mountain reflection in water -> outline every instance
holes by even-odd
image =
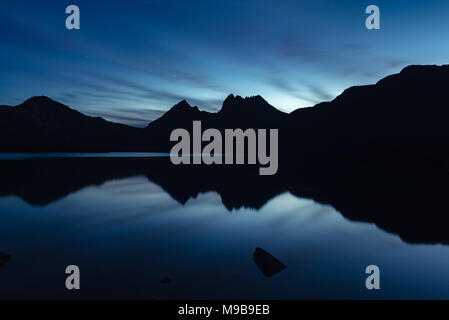
[[[449,298],[449,277],[446,272],[449,261],[448,235],[442,231],[446,224],[443,197],[438,196],[437,184],[425,184],[427,188],[417,191],[417,187],[425,178],[415,178],[414,184],[368,176],[364,183],[349,176],[328,176],[325,168],[302,170],[309,164],[302,164],[293,170],[284,168],[274,177],[260,177],[246,166],[212,170],[202,167],[176,167],[168,164],[166,158],[151,159],[136,158],[3,160],[0,169],[0,250],[14,257],[0,268],[0,298],[140,298],[147,299],[222,298]],[[257,247],[263,248],[288,267],[267,279],[258,269],[252,255]],[[82,275],[82,290],[76,293],[64,290],[65,265],[78,264]],[[365,290],[365,267],[370,264],[379,265],[381,272],[381,291]],[[166,278],[172,279],[168,285],[160,280]],[[349,220],[368,221],[363,223]]]

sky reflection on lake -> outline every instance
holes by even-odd
[[[396,236],[382,231],[373,224],[349,221],[331,207],[284,193],[272,199],[259,210],[248,209],[226,210],[216,192],[204,193],[182,205],[173,199],[161,188],[144,177],[137,176],[120,180],[110,181],[100,186],[90,186],[43,207],[32,206],[14,196],[0,197],[0,252],[11,254],[11,260],[0,268],[0,298],[138,298],[147,299],[242,298],[259,299],[263,298],[286,299],[325,298],[449,298],[449,247],[439,245],[409,245]],[[288,267],[270,278],[265,278],[251,258],[256,247],[261,247],[283,262]],[[65,290],[65,267],[71,263],[81,268],[81,290],[74,292]],[[368,291],[365,287],[365,267],[371,264],[379,265],[381,273],[381,291]],[[160,282],[166,276],[173,280],[166,284]]]

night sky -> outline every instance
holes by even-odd
[[[46,95],[89,115],[101,116],[109,120],[142,127],[184,98],[204,110],[215,111],[219,109],[223,100],[231,93],[247,96],[259,94],[276,107],[287,112],[333,98],[349,86],[373,83],[386,75],[398,72],[405,66],[411,64],[449,64],[449,1],[297,1],[234,0],[216,1],[131,0],[123,1],[14,1],[0,2],[0,104],[16,105],[34,95]],[[381,11],[380,30],[366,30],[365,25],[365,7],[371,4],[379,5]],[[81,13],[81,30],[67,30],[65,7],[71,4],[79,5]]]

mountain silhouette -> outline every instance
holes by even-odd
[[[122,124],[111,123],[99,117],[90,117],[53,100],[47,97],[42,96],[30,98],[16,107],[4,106],[0,107],[0,135],[4,138],[0,139],[0,152],[72,152],[81,151],[88,152],[93,151],[132,150],[136,147],[136,143],[139,139],[139,130]]]
[[[235,124],[240,123],[242,127],[247,127],[248,125],[259,126],[273,125],[281,120],[283,120],[286,114],[273,107],[259,95],[251,97],[242,98],[242,97],[231,94],[225,100],[221,109],[216,115],[220,117],[227,122],[231,124],[233,120]]]
[[[260,96],[243,98],[239,96],[229,95],[223,104],[223,108],[217,113],[201,111],[196,106],[192,107],[184,100],[174,106],[162,116],[149,124],[146,128],[141,129],[110,122],[98,117],[90,117],[53,100],[47,97],[33,97],[18,106],[0,106],[0,133],[4,138],[0,143],[0,152],[97,152],[120,151],[169,151],[172,144],[169,139],[172,130],[178,128],[191,129],[193,121],[198,120],[202,121],[205,128],[215,128],[222,129],[236,127],[244,128],[271,127],[279,127],[286,114],[271,106]]]
[[[445,84],[449,82],[449,66],[408,66],[399,73],[386,77],[375,84],[348,88],[332,101],[320,103],[312,107],[298,109],[287,115],[272,106],[260,96],[244,98],[230,94],[224,101],[221,110],[215,113],[202,111],[183,100],[143,129],[110,122],[98,117],[90,117],[46,97],[34,97],[15,107],[5,106],[0,107],[0,152],[42,152],[65,151],[105,152],[110,151],[144,151],[169,152],[173,143],[168,139],[172,130],[178,128],[191,129],[193,120],[200,120],[204,129],[213,127],[221,130],[225,128],[279,128],[280,142],[279,152],[291,155],[301,155],[305,153],[353,152],[357,153],[372,152],[408,152],[419,149],[423,152],[448,150],[449,127],[445,122],[449,115]]]
[[[192,131],[192,121],[201,121],[203,130],[210,128],[215,128],[223,131],[227,128],[239,128],[243,129],[252,128],[278,128],[282,125],[282,121],[287,115],[272,106],[260,96],[248,97],[244,98],[230,94],[224,101],[221,110],[215,113],[200,111],[197,106],[192,107],[184,100],[174,106],[167,112],[159,118],[149,124],[144,130],[148,140],[153,141],[151,146],[153,151],[164,151],[169,152],[173,144],[170,140],[170,134],[174,129],[181,128]]]
[[[447,105],[446,85],[449,81],[449,65],[442,66],[410,66],[405,68],[398,74],[389,76],[372,85],[350,87],[332,101],[321,103],[311,108],[297,109],[290,114],[283,134],[289,137],[288,142],[299,140],[302,147],[311,150],[324,150],[328,151],[343,150],[354,148],[377,150],[398,150],[409,151],[418,147],[423,151],[431,149],[446,149],[449,135],[449,128],[445,120],[449,115],[449,109]]]

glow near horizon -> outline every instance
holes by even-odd
[[[0,47],[3,57],[0,61],[1,104],[16,105],[34,95],[46,95],[89,115],[100,116],[113,121],[139,126],[144,126],[183,99],[203,110],[217,111],[226,97],[231,93],[242,96],[261,95],[272,105],[285,112],[332,99],[349,86],[374,83],[386,75],[398,72],[408,64],[446,64],[449,45],[445,40],[449,25],[444,13],[449,11],[449,3],[442,1],[409,1],[403,4],[380,0],[376,3],[381,9],[381,30],[369,31],[364,28],[366,2],[320,0],[312,3],[305,1],[257,1],[253,0],[229,1],[148,1],[138,0],[116,3],[80,0],[77,4],[81,11],[81,30],[71,31],[64,29],[66,3],[51,0],[44,3],[31,3],[24,1],[0,4]]]

